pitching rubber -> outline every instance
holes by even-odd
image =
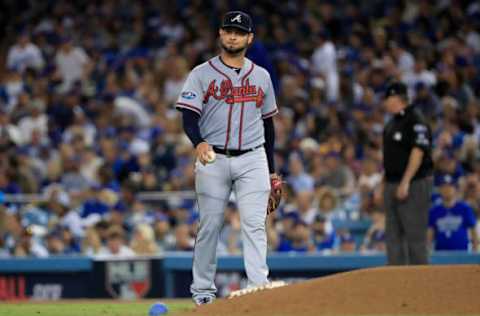
[[[245,295],[257,292],[271,289],[285,286],[288,284],[284,281],[274,281],[264,285],[255,287],[248,288],[240,290],[234,291],[230,294],[228,298],[231,299],[235,297],[239,297]]]

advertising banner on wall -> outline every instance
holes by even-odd
[[[126,299],[136,299],[162,297],[164,293],[162,289],[163,287],[163,276],[159,259],[145,258],[133,258],[131,259],[112,259],[98,260],[94,261],[93,275],[97,283],[92,294],[95,297]]]
[[[151,264],[149,260],[133,260],[131,261],[113,261],[105,262],[105,288],[110,295],[114,298],[131,299],[135,299],[144,298],[150,289],[151,287]]]
[[[90,277],[90,273],[83,272],[81,273],[69,273],[23,273],[19,274],[15,273],[0,274],[0,300],[58,300],[64,298],[81,298],[88,297],[90,282],[86,282]]]

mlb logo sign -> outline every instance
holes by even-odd
[[[135,299],[142,298],[147,294],[150,289],[151,269],[149,260],[129,260],[127,261],[112,261],[106,262],[106,289],[112,297],[124,299]]]

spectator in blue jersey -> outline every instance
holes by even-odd
[[[429,219],[429,232],[428,234],[430,243],[434,242],[434,249],[438,251],[443,250],[468,250],[471,242],[471,249],[476,250],[478,245],[478,239],[475,231],[476,219],[472,208],[464,201],[460,199],[457,190],[457,179],[449,174],[437,179],[436,184],[440,192],[442,201],[430,210]]]
[[[50,255],[72,255],[80,253],[80,246],[73,236],[68,227],[57,226],[50,231],[46,236],[46,247]]]
[[[356,242],[353,236],[348,230],[349,229],[343,229],[338,233],[339,237],[339,244],[338,248],[339,252],[355,252],[357,247],[356,246]]]
[[[336,248],[339,241],[333,226],[329,220],[322,214],[317,214],[314,221],[311,226],[312,232],[312,240],[316,250],[319,251],[332,251]]]
[[[300,218],[297,218],[294,222],[290,231],[281,237],[276,251],[283,252],[295,252],[302,253],[314,250],[310,241],[310,231],[307,223]]]

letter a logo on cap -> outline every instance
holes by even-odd
[[[236,22],[241,23],[241,14],[236,15],[233,19],[232,17],[231,22],[233,22],[238,21]]]

